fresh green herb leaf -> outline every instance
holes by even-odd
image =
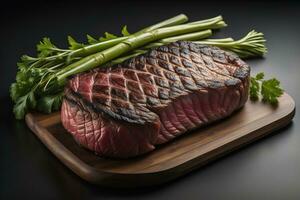
[[[36,101],[35,99],[34,92],[32,91],[30,92],[24,96],[18,98],[14,107],[13,111],[17,119],[23,119],[25,115],[28,111],[30,109],[34,109],[36,105]]]
[[[261,92],[263,99],[263,101],[273,104],[277,104],[278,102],[278,97],[279,97],[283,94],[283,90],[280,86],[280,81],[274,78],[271,79],[263,81],[261,87]]]
[[[126,24],[125,27],[124,25],[121,32],[123,36],[129,36],[130,34],[127,29],[127,28]]]
[[[260,80],[264,79],[264,74],[265,73],[262,72],[258,73],[255,77],[256,80]]]
[[[22,55],[21,57],[21,61],[17,63],[18,68],[21,70],[22,68],[24,69],[29,68],[36,60],[37,62],[37,59],[29,56],[27,55]]]
[[[87,35],[87,39],[89,44],[95,44],[99,42],[99,41],[88,34]]]
[[[10,96],[14,103],[15,102],[16,102],[19,97],[20,92],[19,92],[17,83],[13,83],[10,87]]]
[[[69,36],[68,37],[69,49],[74,50],[84,47],[85,45],[81,43],[78,43],[73,37]]]
[[[45,113],[51,113],[51,112],[59,110],[61,106],[62,98],[62,93],[60,93],[56,95],[51,95],[45,96],[40,99],[39,100],[37,106],[37,110],[38,110]]]
[[[252,77],[250,79],[250,92],[249,90],[251,100],[258,100],[259,97],[260,87],[259,83],[256,78]]]
[[[100,37],[99,40],[100,42],[107,41],[112,39],[119,38],[115,35],[107,32],[104,33],[105,36],[104,37]]]
[[[268,80],[264,80],[264,73],[258,73],[255,77],[251,77],[250,82],[250,89],[249,91],[251,100],[258,100],[260,95],[261,97],[262,95],[262,100],[267,103],[273,104],[277,104],[278,102],[278,97],[279,97],[283,94],[283,90],[280,85],[280,81],[274,78]]]
[[[25,96],[19,97],[16,102],[14,106],[13,112],[14,112],[16,119],[23,119],[28,110],[27,101],[27,95]]]
[[[45,37],[45,39],[44,37],[37,46],[37,51],[39,52],[38,56],[41,57],[45,57],[52,54],[53,52],[53,48],[56,48],[54,44],[52,44],[49,38]]]
[[[34,94],[34,92],[30,92],[29,94],[28,92],[28,105],[30,109],[34,109],[36,106],[36,100]]]
[[[27,64],[23,62],[18,62],[17,64],[19,71],[23,71],[27,69],[29,67],[28,64]]]
[[[23,96],[27,94],[35,84],[36,79],[32,77],[29,71],[26,71],[22,70],[24,71],[19,71],[16,76],[16,83],[13,83],[10,88],[10,95],[13,101],[16,102],[18,98]]]

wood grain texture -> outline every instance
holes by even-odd
[[[44,115],[37,113],[31,113],[26,115],[26,120],[27,124],[30,128],[55,156],[74,172],[84,179],[90,182],[102,185],[114,187],[133,187],[160,184],[176,178],[189,172],[225,154],[266,135],[288,124],[292,119],[295,113],[295,103],[291,97],[285,93],[279,100],[279,104],[276,108],[261,102],[254,102],[248,101],[243,108],[228,118],[203,128],[198,129],[184,135],[166,144],[160,146],[152,152],[132,159],[122,160],[102,158],[79,146],[67,132],[63,127],[60,121],[60,113],[55,113],[48,115]]]

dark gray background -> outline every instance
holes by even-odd
[[[164,2],[159,1],[149,2],[100,2],[96,3],[84,1],[80,3],[71,2],[59,3],[30,3],[26,1],[22,3],[10,2],[6,5],[1,5],[0,54],[1,63],[0,80],[0,107],[1,112],[0,123],[0,151],[1,155],[0,174],[0,199],[32,198],[45,199],[99,199],[103,198],[112,199],[206,199],[280,199],[296,200],[300,199],[300,137],[299,112],[295,114],[294,122],[287,127],[262,140],[248,146],[168,184],[151,188],[131,190],[114,190],[91,185],[82,180],[61,164],[31,132],[22,121],[16,121],[11,113],[12,107],[8,94],[8,87],[14,79],[16,71],[16,62],[23,53],[33,54],[35,44],[44,36],[49,36],[58,46],[66,46],[66,36],[69,34],[83,41],[85,34],[100,35],[105,31],[116,33],[120,30],[121,25],[127,24],[131,32],[143,27],[180,13],[185,13],[193,20],[203,19],[222,14],[229,26],[216,35],[222,37],[229,36],[238,38],[253,29],[264,32],[267,39],[268,53],[264,59],[255,59],[246,61],[251,65],[254,73],[263,71],[270,76],[274,76],[281,80],[283,86],[288,93],[293,96],[299,108],[300,98],[300,57],[299,52],[300,38],[300,8],[299,3],[262,2],[243,1],[237,2],[205,2],[180,1]]]

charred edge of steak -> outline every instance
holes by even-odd
[[[103,107],[101,108],[97,107],[92,103],[83,99],[81,95],[69,89],[66,89],[65,92],[64,99],[71,103],[71,105],[78,106],[87,111],[88,113],[91,110],[96,113],[99,113],[107,118],[111,118],[115,120],[120,120],[120,121],[132,123],[144,125],[150,122],[153,122],[154,120],[153,121],[149,121],[142,119],[133,119],[129,117],[132,115],[125,113],[127,114],[126,116],[122,115],[120,115],[117,113]],[[157,115],[153,113],[149,113],[152,117],[153,118],[157,118]]]

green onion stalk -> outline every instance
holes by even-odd
[[[247,58],[252,57],[263,56],[266,52],[267,54],[267,49],[265,44],[266,40],[265,41],[263,33],[252,30],[251,32],[250,32],[244,37],[236,41],[235,42],[232,38],[218,39],[208,39],[200,41],[196,41],[195,43],[200,44],[210,45],[217,46],[226,50],[232,51],[233,52],[237,54],[242,58]]]
[[[86,57],[77,62],[74,63],[68,66],[54,75],[56,77],[59,84],[64,84],[64,80],[69,76],[85,71],[89,70],[108,62],[130,51],[155,41],[160,40],[167,37],[177,36],[183,34],[194,32],[211,28],[219,28],[222,26],[226,26],[226,24],[220,24],[219,21],[212,21],[204,23],[198,23],[178,25],[170,27],[159,28],[159,29],[143,32],[131,35],[129,38],[112,47],[92,55]]]
[[[123,62],[130,58],[135,57],[139,55],[147,53],[149,49],[169,44],[169,43],[181,40],[184,41],[191,41],[198,44],[208,45],[215,46],[219,47],[225,50],[231,51],[235,53],[239,56],[243,58],[260,57],[267,53],[267,49],[265,45],[266,40],[264,38],[262,33],[254,31],[249,32],[247,35],[240,39],[235,41],[233,38],[211,39],[202,39],[208,37],[212,35],[211,30],[204,30],[206,31],[195,32],[197,33],[186,34],[175,37],[166,38],[153,43],[147,45],[140,49],[134,51],[128,55],[112,60],[110,64],[118,64]]]

